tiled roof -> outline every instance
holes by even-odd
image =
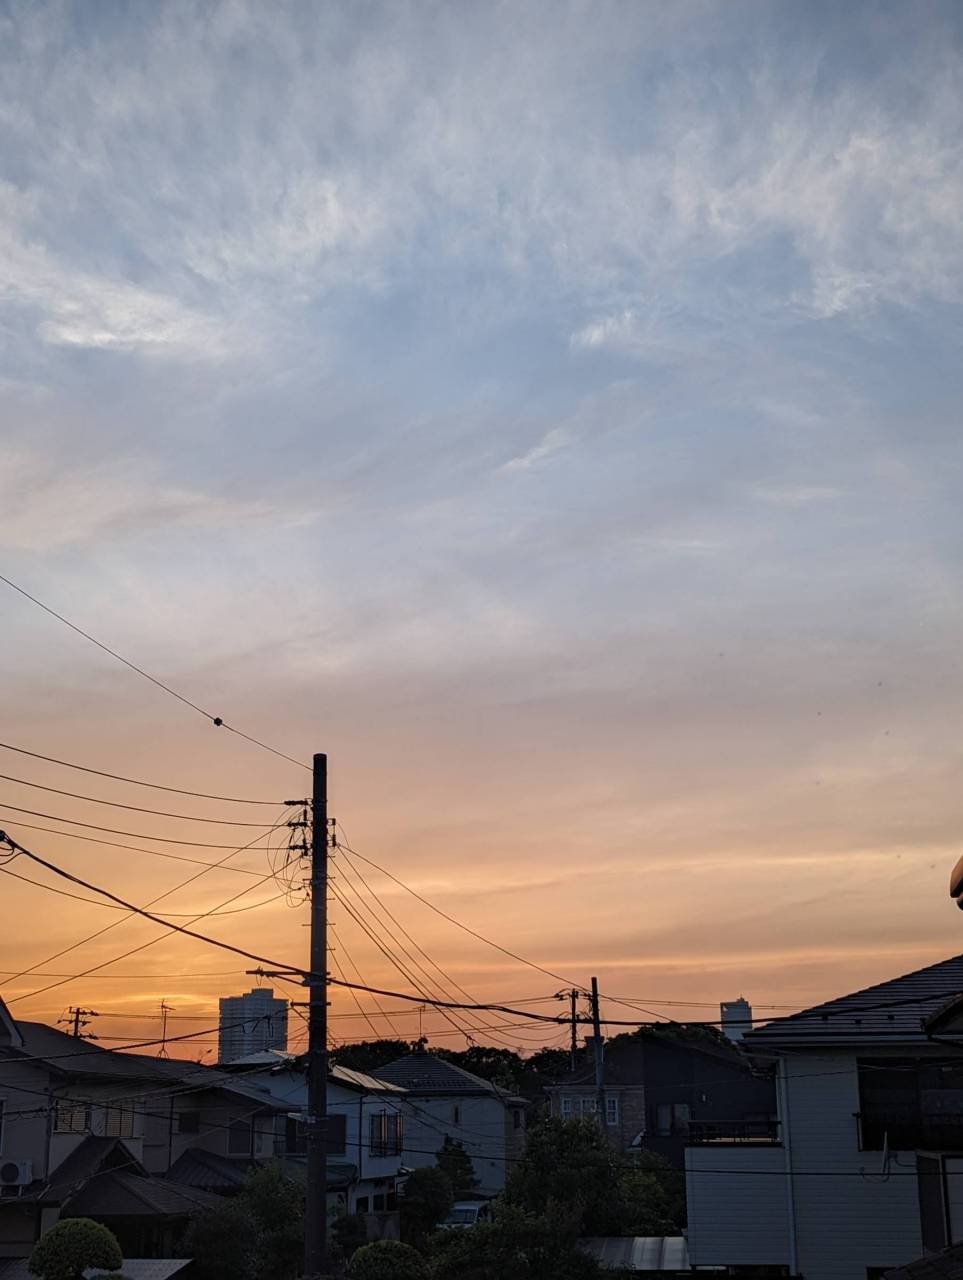
[[[963,956],[956,956],[925,968],[770,1022],[747,1033],[742,1041],[750,1052],[771,1047],[852,1043],[863,1045],[868,1043],[903,1044],[926,1043],[935,1030],[942,1036],[961,1034],[957,1026],[944,1024],[963,997]]]
[[[414,1094],[470,1094],[487,1093],[507,1101],[509,1095],[491,1082],[479,1077],[429,1053],[415,1052],[377,1069],[377,1077],[400,1086]]]
[[[958,1244],[947,1248],[938,1253],[928,1255],[904,1266],[887,1271],[884,1276],[884,1280],[963,1280],[963,1245]]]
[[[606,1085],[640,1085],[645,1077],[646,1055],[650,1048],[657,1053],[662,1048],[700,1055],[750,1074],[752,1064],[735,1046],[707,1039],[655,1033],[649,1035],[643,1034],[629,1041],[604,1048],[605,1078]],[[585,1052],[576,1070],[559,1078],[546,1087],[549,1092],[564,1087],[583,1087],[594,1083],[594,1061],[590,1052]]]
[[[69,1076],[144,1081],[155,1081],[164,1086],[174,1083],[190,1085],[194,1089],[206,1087],[215,1090],[224,1090],[261,1103],[267,1109],[284,1110],[265,1091],[226,1072],[186,1060],[160,1058],[105,1049],[74,1037],[44,1023],[18,1022],[17,1026],[23,1039],[23,1050],[7,1049],[6,1053],[12,1058],[23,1056],[40,1059],[56,1071]]]
[[[403,1094],[407,1091],[402,1085],[364,1073],[334,1064],[329,1070],[329,1079],[347,1087],[370,1093],[382,1093]]]
[[[87,1135],[50,1174],[40,1199],[42,1203],[58,1205],[67,1200],[95,1176],[101,1176],[104,1169],[122,1169],[144,1174],[144,1168],[119,1138]]]
[[[161,1178],[140,1175],[122,1170],[112,1170],[89,1181],[66,1205],[71,1216],[116,1217],[142,1217],[147,1216],[184,1217],[203,1209],[223,1204],[223,1198],[201,1189],[186,1187]]]

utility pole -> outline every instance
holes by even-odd
[[[604,1082],[604,1069],[603,1046],[601,1037],[599,1003],[598,984],[597,978],[593,976],[591,980],[591,1011],[593,1027],[595,1076],[598,1121],[604,1132],[607,1121]]]
[[[570,1051],[570,1069],[574,1073],[577,1066],[578,1038],[577,1028],[578,1022],[578,1000],[581,993],[578,989],[573,989],[556,993],[556,999],[563,1000],[568,998],[570,1007],[569,1019],[571,1028]]]
[[[87,1026],[92,1018],[99,1016],[96,1011],[77,1007],[69,1007],[68,1012],[69,1017],[60,1019],[60,1023],[68,1023],[72,1028],[71,1035],[75,1038],[80,1038],[82,1030]]]
[[[309,997],[307,1166],[304,1267],[306,1280],[322,1276],[327,1272],[327,969],[327,896],[329,836],[327,810],[327,756],[318,752],[313,758],[311,869],[311,917]]]
[[[571,1071],[575,1073],[577,1066],[578,1042],[577,1019],[579,993],[575,988],[569,992],[570,1004],[570,1021],[571,1025],[570,1056]]]

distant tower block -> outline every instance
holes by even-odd
[[[220,1063],[228,1063],[252,1054],[273,1049],[285,1050],[287,1046],[287,1001],[275,998],[271,988],[259,988],[241,996],[220,998],[219,1059]]]
[[[723,1033],[730,1041],[737,1042],[741,1040],[744,1034],[752,1028],[752,1009],[750,1004],[743,996],[735,1000],[721,1003],[720,1008],[722,1028]]]

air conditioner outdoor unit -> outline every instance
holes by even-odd
[[[0,1162],[0,1188],[15,1188],[27,1186],[33,1181],[33,1161],[29,1160]]]

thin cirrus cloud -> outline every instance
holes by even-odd
[[[634,985],[651,970],[666,997],[814,998],[887,971],[865,921],[885,922],[908,965],[956,946],[937,880],[960,817],[948,759],[958,742],[959,522],[958,343],[963,264],[963,56],[957,7],[937,2],[919,16],[878,5],[629,4],[357,8],[292,3],[173,3],[156,10],[13,3],[0,16],[4,165],[0,180],[1,544],[9,574],[151,669],[306,759],[324,741],[335,765],[341,812],[361,846],[509,946]],[[137,763],[146,776],[202,776],[208,788],[262,785],[260,764],[145,686],[11,598],[5,608],[13,729],[40,750]],[[493,998],[529,984],[392,888],[422,936]],[[94,854],[123,891],[161,891],[164,872]],[[264,907],[266,945],[286,946],[288,917]],[[347,938],[369,976],[391,981],[381,956]],[[164,943],[172,962],[207,969],[188,944]],[[255,913],[218,927],[239,938]]]

